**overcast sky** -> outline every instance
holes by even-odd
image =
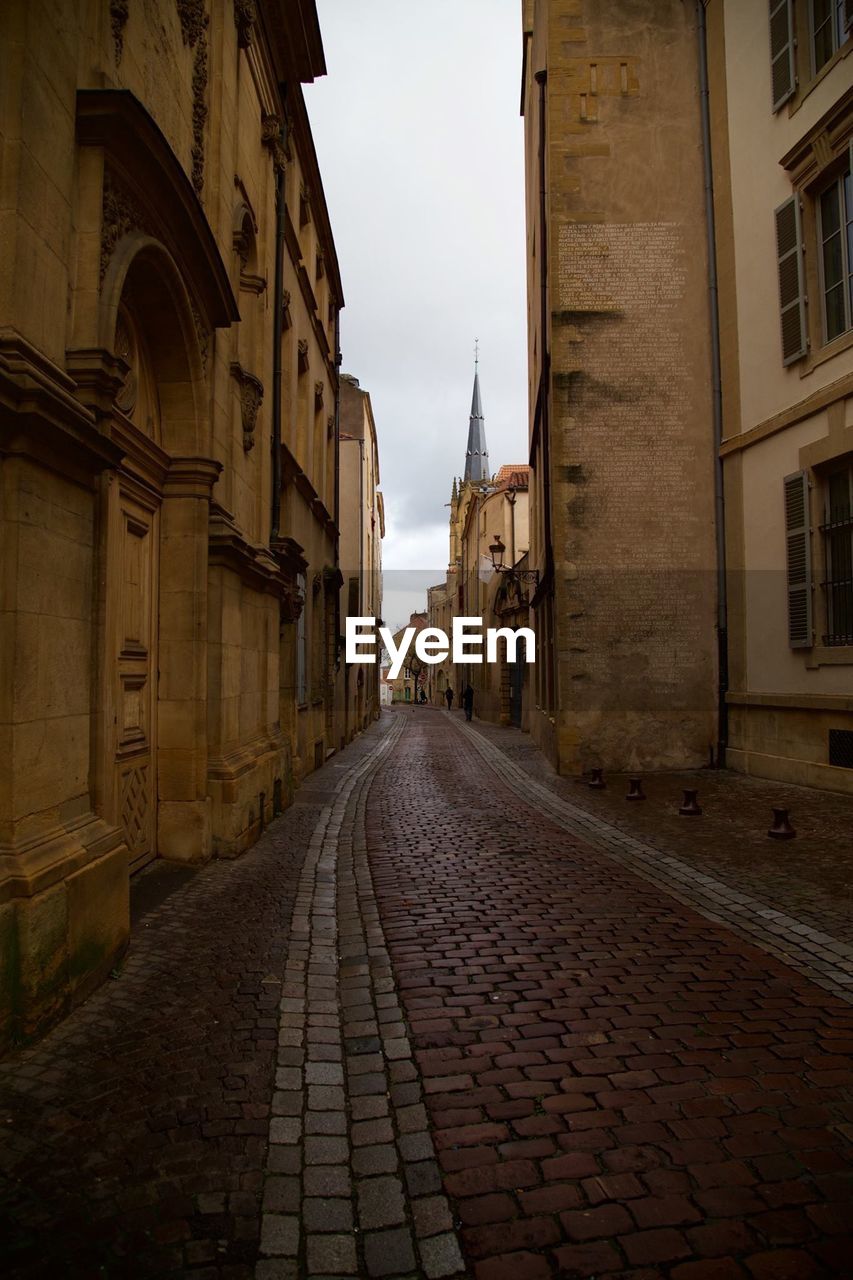
[[[521,0],[317,0],[329,75],[304,88],[340,265],[346,304],[341,320],[343,367],[370,393],[377,426],[386,514],[384,615],[390,623],[403,622],[412,608],[425,606],[425,586],[443,578],[447,562],[447,508],[453,476],[463,471],[472,388],[474,339],[480,340],[480,378],[491,469],[527,459],[526,319],[522,121],[520,115]]]

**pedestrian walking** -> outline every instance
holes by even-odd
[[[445,699],[447,704],[447,708],[449,711],[452,710],[452,706],[454,698],[454,693],[452,688],[448,687],[445,691]]]
[[[467,721],[471,721],[473,712],[474,692],[470,683],[467,683],[464,689],[462,697],[463,705],[465,712],[465,717]]]

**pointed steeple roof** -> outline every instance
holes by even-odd
[[[489,461],[485,435],[484,420],[478,374],[478,360],[475,354],[475,370],[464,477],[465,481],[480,482],[490,480]]]

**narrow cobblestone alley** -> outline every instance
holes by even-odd
[[[759,900],[640,842],[570,801],[512,758],[510,731],[480,731],[439,710],[394,711],[307,781],[292,807],[243,859],[206,866],[141,917],[122,972],[46,1038],[0,1063],[3,1265],[15,1277],[217,1277],[380,1276],[509,1278],[621,1276],[683,1280],[794,1280],[851,1274],[850,1202],[853,1165],[853,1017],[844,944],[820,970],[808,931],[781,957],[754,931]]]

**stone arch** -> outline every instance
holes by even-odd
[[[197,456],[209,453],[210,433],[208,401],[204,388],[209,337],[171,253],[161,242],[138,231],[131,231],[120,240],[111,258],[102,284],[99,323],[101,345],[114,352],[123,309],[130,313],[149,361],[158,403],[159,443],[173,456]]]

